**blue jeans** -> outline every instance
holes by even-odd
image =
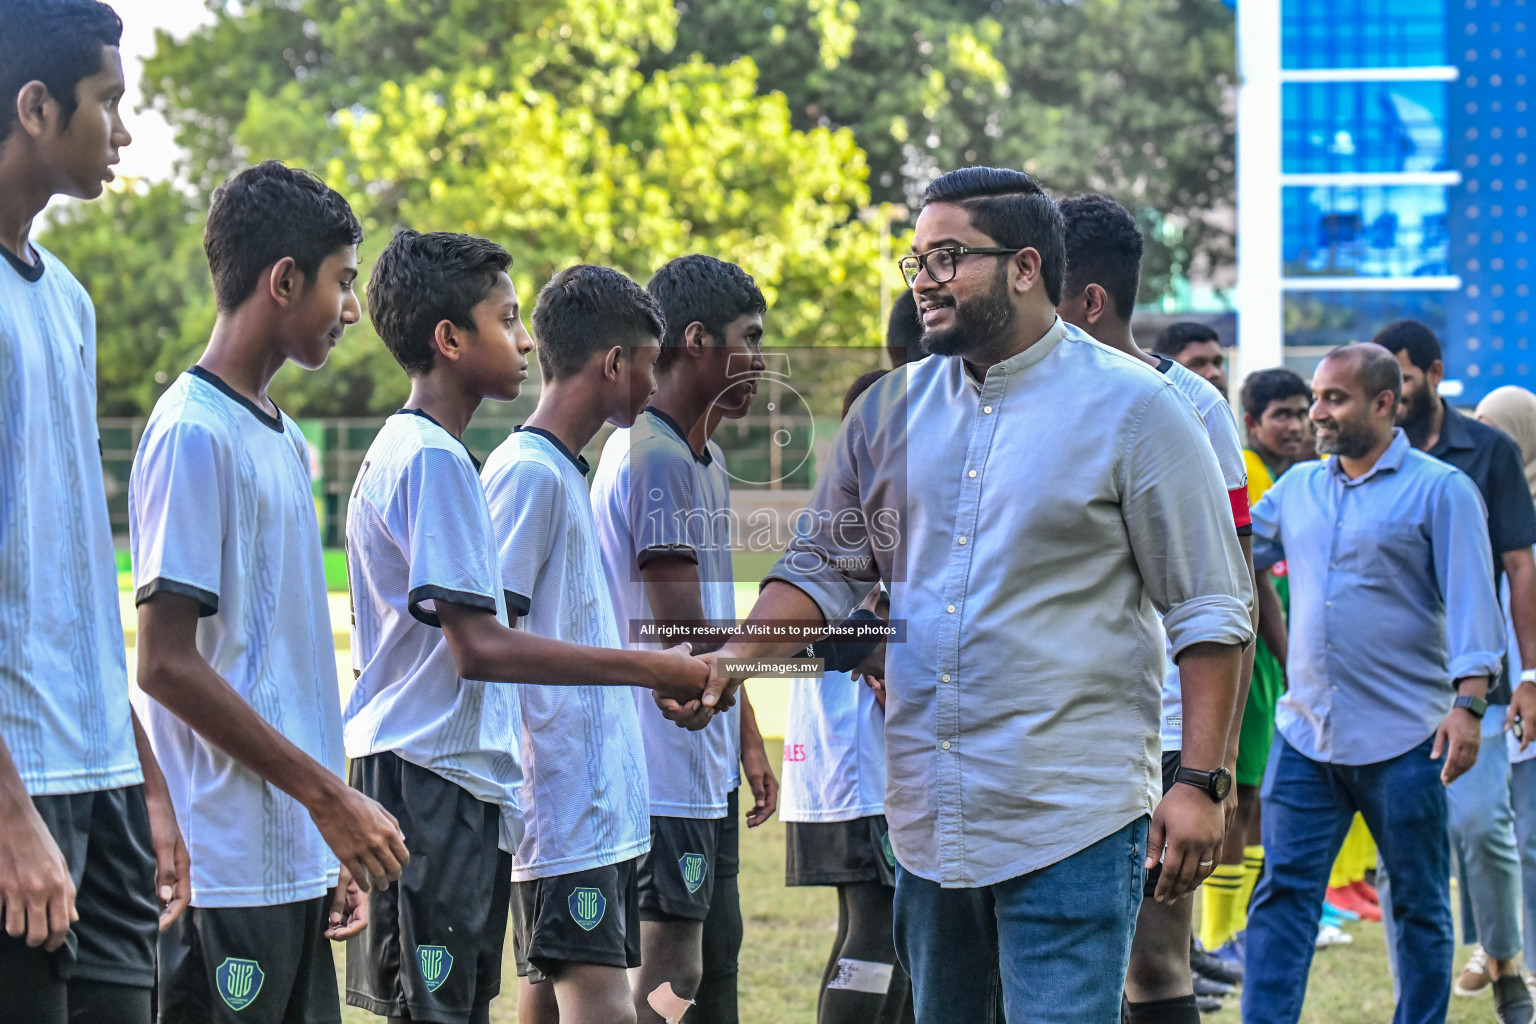
[[[1521,878],[1511,798],[1511,768],[1503,727],[1507,706],[1490,705],[1483,719],[1478,760],[1470,770],[1447,787],[1450,838],[1460,881],[1463,939],[1469,945],[1481,944],[1491,958],[1505,961],[1521,953],[1520,906]],[[1396,973],[1390,872],[1378,870],[1377,884],[1390,955]]]
[[[912,979],[917,1024],[996,1024],[1004,1019],[1042,1024],[1118,1024],[1136,914],[1141,902],[1148,819],[1144,817],[1065,860],[988,887],[946,888],[897,866],[894,927],[897,955]]]
[[[1511,801],[1514,809],[1522,878],[1525,949],[1536,950],[1536,759],[1512,763]]]
[[[1261,792],[1263,801],[1262,836],[1267,861],[1249,910],[1242,1008],[1243,1024],[1294,1024],[1300,1016],[1328,877],[1355,812],[1361,813],[1399,885],[1396,928],[1397,947],[1405,969],[1397,974],[1401,988],[1393,1024],[1440,1024],[1445,1020],[1450,994],[1454,938],[1449,896],[1449,849],[1446,792],[1439,779],[1441,762],[1429,760],[1432,739],[1401,755],[1372,765],[1348,766],[1317,762],[1299,753],[1277,734]]]

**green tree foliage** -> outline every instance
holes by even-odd
[[[164,34],[144,76],[150,102],[167,116],[187,154],[185,170],[197,207],[230,171],[271,156],[312,169],[347,196],[364,223],[363,272],[397,226],[480,233],[504,243],[515,255],[514,277],[526,309],[551,273],[574,262],[603,262],[642,280],[673,256],[701,250],[739,263],[755,276],[771,303],[770,340],[787,345],[877,345],[881,335],[878,299],[881,275],[897,275],[880,261],[877,229],[856,216],[869,201],[865,160],[849,129],[794,128],[783,95],[762,89],[749,57],[718,65],[691,58],[641,71],[644,55],[672,51],[677,12],[662,0],[258,0],[217,5],[215,21],[179,44]],[[274,397],[296,415],[376,415],[398,406],[408,384],[366,323],[349,331],[323,372],[285,371],[274,384]],[[194,351],[207,324],[165,312],[164,319],[188,328],[176,352]],[[152,394],[139,388],[103,399],[103,408],[141,408]],[[131,202],[79,213],[84,222],[132,210]],[[99,255],[82,250],[65,255],[73,264]],[[149,229],[123,222],[125,240]]]
[[[1229,262],[1231,239],[1203,215],[1232,198],[1232,130],[1224,102],[1232,80],[1232,16],[1217,0],[695,0],[235,0],[209,0],[215,20],[179,42],[163,34],[144,74],[147,101],[169,120],[184,151],[184,193],[166,186],[127,191],[70,212],[44,238],[86,279],[102,310],[102,412],[145,412],[158,391],[154,371],[175,374],[201,346],[213,314],[200,249],[201,212],[218,181],[252,161],[273,156],[317,171],[348,197],[364,222],[363,275],[396,226],[480,232],[509,246],[525,306],[552,272],[575,261],[605,262],[643,281],[664,259],[695,250],[737,261],[756,277],[770,300],[769,341],[793,346],[877,345],[880,283],[900,280],[879,254],[878,226],[857,216],[872,201],[903,201],[938,171],[970,162],[1025,167],[1061,195],[1088,188],[1113,194],[1137,212],[1149,234],[1145,297],[1162,292],[1171,274]],[[273,391],[295,415],[377,415],[397,406],[408,385],[365,322],[349,333],[321,373],[283,372]],[[831,371],[826,393],[811,396],[819,412],[837,409]]]
[[[195,360],[214,318],[212,290],[201,248],[201,219],[190,199],[167,183],[147,188],[110,190],[97,202],[66,205],[41,234],[40,241],[63,260],[92,295],[97,316],[99,414],[111,416],[140,415],[148,410],[163,387],[156,375],[169,379]]]
[[[1236,82],[1233,16],[1219,0],[686,0],[675,49],[721,63],[749,53],[760,67],[762,82],[785,93],[795,126],[849,126],[868,157],[874,199],[900,201],[938,172],[970,163],[1025,168],[1061,197],[1089,189],[1111,195],[1136,213],[1148,237],[1142,297],[1149,300],[1167,291],[1170,279],[1199,267],[1229,267],[1233,258],[1231,233],[1209,214],[1234,202],[1234,131],[1231,91]]]

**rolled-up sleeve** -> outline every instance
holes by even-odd
[[[1204,429],[1193,409],[1170,387],[1150,396],[1127,446],[1122,464],[1121,504],[1130,547],[1153,605],[1161,612],[1174,657],[1193,644],[1205,642],[1246,646],[1254,637],[1248,606],[1252,595],[1244,557],[1231,525],[1232,516],[1220,470]]]
[[[1446,636],[1448,664],[1451,680],[1480,675],[1494,675],[1500,670],[1506,638],[1502,613],[1493,585],[1491,548],[1483,502],[1471,479],[1458,472],[1447,478],[1436,503],[1432,530],[1435,574],[1446,609]]]
[[[795,519],[791,544],[763,581],[778,580],[798,587],[815,601],[828,623],[843,620],[869,590],[869,584],[880,580],[868,521],[861,503],[860,466],[870,465],[861,417],[851,416],[838,432],[828,462],[820,474],[807,510]]]
[[[1282,476],[1251,509],[1253,533],[1253,555],[1255,569],[1261,571],[1271,568],[1285,558],[1281,529],[1281,513],[1283,497],[1282,485],[1285,480]]]

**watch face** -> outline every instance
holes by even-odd
[[[1224,801],[1230,792],[1233,778],[1226,768],[1221,768],[1212,773],[1211,783],[1213,791],[1212,795],[1218,801]]]

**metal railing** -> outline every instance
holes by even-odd
[[[803,490],[812,486],[817,453],[809,449],[817,425],[810,415],[785,415],[768,422],[725,422],[716,430],[715,439],[726,453],[733,477],[732,489]],[[342,545],[347,500],[367,450],[382,425],[383,417],[327,418],[299,422],[311,442],[312,474],[316,474],[316,500],[321,519],[322,541],[327,547]],[[128,485],[133,460],[146,419],[105,417],[98,420],[102,446],[102,463],[112,529],[123,543],[128,532]],[[465,432],[465,445],[480,459],[494,449],[519,421],[515,419],[486,417],[473,420]],[[612,428],[605,428],[583,454],[594,463]],[[782,444],[785,436],[808,439],[803,443]],[[818,448],[831,436],[830,430],[823,430]]]

